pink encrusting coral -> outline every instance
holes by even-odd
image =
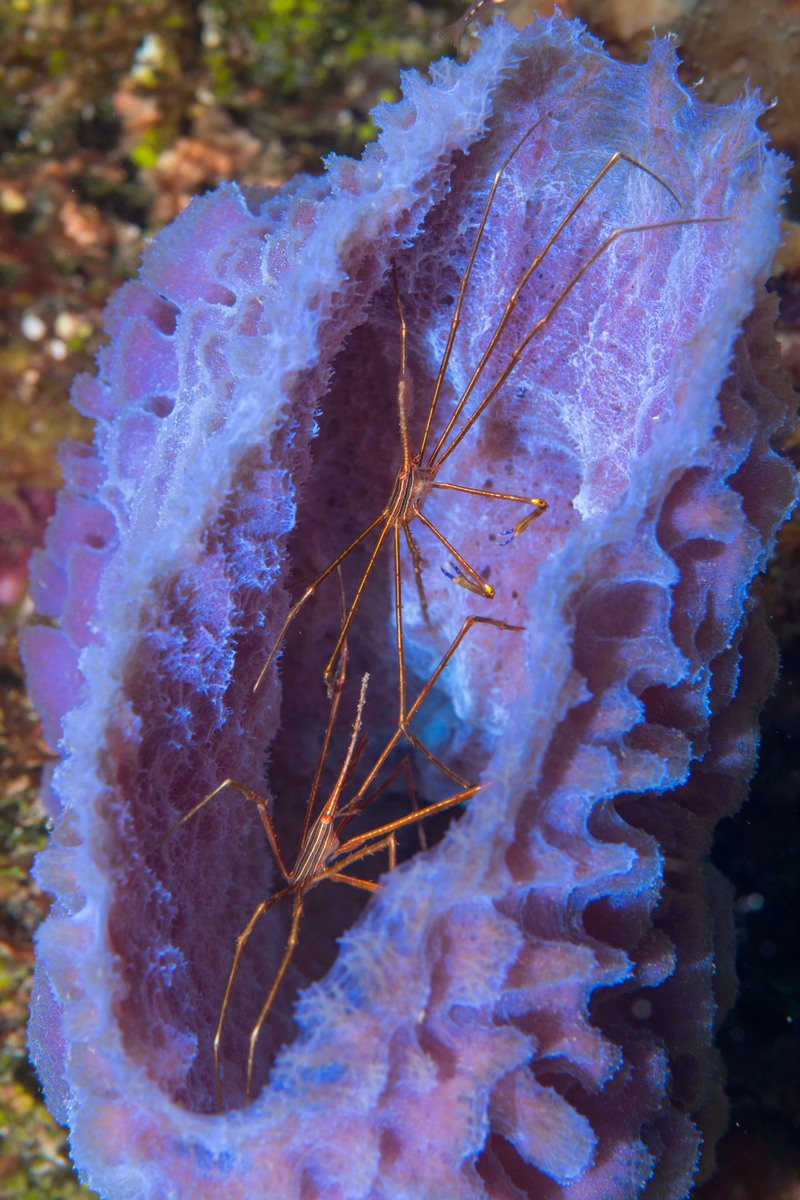
[[[140,277],[110,303],[99,378],[78,380],[74,403],[98,419],[96,445],[64,450],[65,488],[31,582],[39,612],[58,621],[30,629],[25,649],[34,699],[63,758],[52,779],[53,839],[36,870],[58,901],[40,933],[30,1047],[54,1114],[68,1123],[81,1176],[105,1197],[313,1199],[683,1197],[725,1117],[711,1036],[734,988],[728,886],[705,861],[715,822],[741,802],[755,759],[757,714],[776,667],[752,582],[795,495],[792,473],[769,445],[787,421],[762,289],[777,242],[783,168],[755,124],[762,107],[752,94],[726,109],[701,105],[677,83],[673,48],[656,42],[645,66],[616,63],[580,27],[557,16],[519,33],[498,21],[470,62],[404,76],[404,100],[376,112],[384,133],[358,163],[332,157],[322,178],[297,180],[273,196],[227,186],[194,202],[148,249]],[[286,856],[294,853],[328,706],[321,675],[341,622],[334,583],[304,608],[263,691],[250,695],[292,596],[382,510],[399,464],[396,399],[400,335],[389,261],[394,257],[408,330],[418,438],[472,240],[495,172],[524,132],[531,132],[502,177],[473,270],[435,427],[441,431],[519,277],[613,153],[625,153],[572,217],[529,283],[467,410],[485,394],[519,342],[616,228],[651,227],[619,236],[585,271],[441,473],[442,481],[547,498],[550,511],[509,545],[502,531],[520,517],[514,506],[447,491],[429,497],[425,511],[498,592],[490,602],[457,587],[444,549],[420,529],[430,628],[404,564],[406,652],[418,687],[471,611],[504,618],[525,630],[473,629],[417,717],[417,733],[448,765],[484,785],[440,843],[399,866],[355,923],[363,893],[329,882],[310,892],[299,952],[258,1049],[256,1100],[242,1106],[247,1037],[283,949],[287,916],[272,909],[237,981],[222,1054],[225,1113],[215,1112],[212,1040],[237,932],[278,881],[256,813],[232,791],[161,843],[176,820],[229,774],[269,795]],[[339,771],[361,672],[371,671],[363,722],[374,754],[397,718],[391,568],[381,561],[352,627],[348,686],[328,768]],[[352,597],[365,560],[359,549],[344,565],[344,592]],[[436,771],[414,767],[427,799],[446,794]],[[393,800],[375,801],[376,824]]]

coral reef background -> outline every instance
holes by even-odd
[[[44,817],[35,800],[38,772],[48,753],[25,698],[15,632],[29,618],[24,567],[31,547],[39,543],[60,477],[53,450],[61,436],[87,436],[88,426],[67,403],[69,380],[90,364],[99,342],[100,310],[109,293],[135,271],[143,239],[171,219],[190,198],[224,179],[275,186],[299,170],[319,171],[319,157],[328,151],[356,154],[373,133],[368,111],[379,98],[397,98],[400,66],[424,65],[443,51],[436,31],[461,13],[461,6],[307,0],[239,0],[226,4],[154,3],[13,0],[0,19],[0,237],[0,320],[5,341],[0,354],[0,705],[0,823],[2,827],[0,965],[4,1044],[0,1066],[0,1196],[88,1197],[69,1170],[64,1135],[46,1114],[24,1051],[32,931],[47,909],[46,899],[26,875],[33,855],[45,840]],[[737,1197],[773,1200],[799,1196],[800,1068],[800,969],[793,954],[792,917],[797,910],[797,820],[800,659],[800,521],[788,522],[765,584],[768,606],[783,656],[784,673],[765,715],[760,769],[748,805],[719,829],[714,858],[736,888],[741,993],[720,1034],[733,1109],[731,1128],[720,1148],[718,1173],[697,1193],[707,1200]],[[700,98],[725,103],[738,96],[747,77],[778,103],[763,119],[778,148],[797,157],[800,140],[800,90],[791,91],[800,47],[800,24],[789,3],[728,0],[693,5],[675,0],[576,0],[566,15],[579,15],[619,56],[641,61],[650,27],[678,33],[686,83],[698,82]],[[781,297],[780,335],[786,364],[800,383],[800,207],[798,191],[787,207],[787,241],[770,284]],[[533,5],[517,3],[507,15],[522,23]],[[783,448],[800,462],[800,434]]]

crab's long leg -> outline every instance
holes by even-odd
[[[392,525],[383,513],[380,519],[385,522],[366,568],[357,589],[333,652],[325,668],[324,678],[330,693],[333,672],[343,644],[347,636],[365,587],[373,568],[381,548]],[[375,521],[371,529],[379,522]]]
[[[397,649],[399,676],[399,723],[401,727],[405,722],[406,692],[406,682],[402,619],[402,590],[399,528],[396,523],[393,528],[393,534],[395,573],[395,605]]]
[[[500,181],[506,169],[533,131],[546,119],[542,117],[530,127],[516,143],[496,172],[484,207],[480,223],[473,242],[469,258],[461,282],[450,326],[447,342],[437,376],[427,418],[420,450],[420,460],[424,454],[459,325],[463,303],[471,273]]]
[[[398,410],[403,458],[402,463],[402,474],[407,475],[411,465],[411,454],[408,421],[412,385],[407,362],[407,328],[400,293],[396,262],[392,258],[392,268],[396,307],[398,312],[400,325],[401,359],[400,374],[398,382]]]
[[[331,707],[321,750],[307,806],[299,842],[300,846],[304,845],[311,822],[314,804],[322,773],[328,754],[333,730],[338,713],[341,697],[345,682],[348,657],[347,642],[343,644],[337,678],[335,683]],[[342,609],[342,618],[344,623],[346,608],[341,575],[339,571],[339,579],[340,601]]]
[[[358,791],[351,801],[351,805],[356,809],[372,786],[375,779],[389,755],[404,734],[407,736],[407,726],[421,706],[466,635],[475,624],[488,624],[505,631],[522,632],[523,628],[495,618],[472,615],[465,617],[459,632],[453,640],[440,662],[421,690],[406,716],[406,729],[398,728],[383,750]],[[446,774],[451,774],[447,768],[443,768]]]
[[[423,515],[421,511],[417,510],[417,517],[438,539],[455,559],[466,575],[471,578],[472,583],[467,585],[469,590],[488,599],[493,599],[495,594],[494,588],[483,580],[478,573],[451,544],[439,530]]]
[[[367,880],[363,880],[334,871],[325,875],[325,878],[335,882],[342,882],[366,891],[373,893],[380,889],[380,885]]]
[[[407,521],[403,521],[403,530],[412,560],[414,575],[424,621],[427,627],[431,632],[435,632],[428,612],[427,601],[422,580],[422,558]]]
[[[231,778],[227,778],[182,817],[151,847],[152,851],[158,849],[160,845],[219,795],[226,788],[230,787],[257,805],[274,857],[284,878],[288,882],[290,877],[281,855],[269,814],[267,802],[257,792],[245,785]]]
[[[487,364],[492,356],[501,336],[508,324],[521,294],[534,273],[539,267],[563,231],[592,193],[618,162],[626,161],[644,172],[662,185],[681,208],[679,198],[663,179],[643,164],[620,151],[613,154],[573,204],[539,253],[534,257],[511,294],[493,335],[486,349],[431,455],[429,466],[440,465],[453,449],[453,444],[443,453],[446,442],[468,399],[480,379]]]
[[[422,689],[408,713],[409,722],[422,705],[425,699],[463,640],[475,624],[491,625],[504,631],[515,632],[523,632],[524,627],[511,624],[496,618],[475,615],[471,615],[466,617],[459,632],[442,658],[439,664]]]
[[[456,491],[495,499],[523,503],[539,508],[544,511],[548,508],[547,502],[542,499],[533,497],[525,497],[514,494],[498,493],[490,490],[474,488],[449,483],[435,482],[430,486],[434,489]]]
[[[299,926],[304,904],[305,888],[297,888],[294,893],[292,920],[289,936],[282,961],[260,1013],[257,1021],[250,1034],[247,1067],[245,1102],[250,1104],[254,1058],[257,1043],[264,1022],[269,1013],[294,953],[297,943]]]
[[[524,497],[512,494],[497,493],[489,490],[473,488],[453,484],[436,482],[431,485],[433,489],[456,491],[488,498],[510,501],[529,505],[533,507],[533,511],[528,514],[516,523],[510,534],[509,541],[517,537],[529,527],[531,523],[544,513],[549,507],[548,503],[543,499],[532,497]]]
[[[454,439],[440,456],[436,465],[440,467],[471,429],[508,378],[531,341],[549,322],[569,294],[598,259],[618,238],[628,234],[706,223],[722,223],[732,218],[726,217],[680,219],[617,229],[608,236],[574,275],[560,294],[544,314],[521,340],[513,352],[504,370]]]
[[[334,869],[338,870],[357,860],[365,854],[373,852],[376,847],[354,853],[358,847],[362,847],[371,838],[382,838],[427,817],[466,802],[480,790],[481,785],[474,785],[446,799],[383,826],[377,829],[350,839],[341,846],[338,853],[346,856]]]
[[[444,774],[448,775],[454,782],[463,786],[468,786],[469,781],[464,779],[435,756],[410,730],[406,721],[403,727],[402,731],[407,740],[417,749],[439,770]]]
[[[360,798],[354,797],[340,809],[337,815],[336,836],[340,836],[342,831],[348,824],[369,807],[371,803],[393,783],[403,770],[406,764],[410,764],[407,754],[400,763],[380,786],[368,795]]]
[[[381,851],[387,848],[390,858],[390,871],[396,868],[396,850],[395,831],[391,830],[386,834],[387,827],[368,836],[379,835],[379,840],[373,844],[363,846],[314,878],[315,883],[325,879],[340,879],[343,868]],[[359,885],[368,885],[368,890],[373,891],[378,890],[379,886],[368,881],[358,880]],[[345,882],[354,882],[355,877],[345,877]]]
[[[410,760],[407,755],[403,761],[405,768],[407,790],[412,808],[416,812],[420,811],[414,786]],[[417,831],[420,844],[420,848],[423,852],[428,849],[428,845],[423,823],[421,818],[417,824]]]
[[[305,603],[315,592],[320,585],[349,555],[364,539],[369,533],[385,519],[385,512],[382,512],[358,537],[354,539],[346,549],[310,584],[297,602],[292,606],[279,631],[273,646],[253,688],[253,694],[257,691],[263,680],[281,645],[289,626]]]
[[[223,1002],[221,1007],[213,1043],[216,1097],[218,1110],[223,1111],[222,1102],[220,1064],[220,1050],[222,1034],[230,1003],[231,995],[244,949],[255,926],[262,916],[278,901],[291,893],[292,888],[285,888],[257,906],[244,929],[237,939],[236,948],[233,961],[228,977]]]

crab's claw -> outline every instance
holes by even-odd
[[[504,532],[506,539],[501,545],[508,545],[527,529],[532,523],[535,520],[545,512],[549,507],[546,501],[536,498],[531,498],[526,502],[533,506],[533,510],[523,518],[510,530]]]
[[[455,564],[450,563],[452,574],[441,568],[444,575],[453,582],[474,594],[481,596],[487,599],[493,599],[495,596],[495,589],[490,585],[482,581],[479,583],[472,580],[463,573]]]

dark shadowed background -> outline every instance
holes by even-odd
[[[61,478],[54,451],[62,437],[90,438],[91,426],[68,405],[69,382],[76,371],[90,369],[101,340],[101,312],[107,296],[136,271],[142,244],[196,195],[227,179],[277,186],[298,171],[320,172],[327,152],[357,155],[376,132],[368,112],[379,99],[399,99],[399,71],[448,53],[437,32],[463,13],[459,4],[369,0],[0,0],[0,792],[0,1029],[0,1198],[90,1197],[69,1168],[65,1133],[47,1115],[25,1050],[25,1024],[33,958],[32,935],[48,903],[27,872],[46,837],[45,816],[35,797],[42,764],[50,757],[25,694],[15,634],[33,615],[26,593],[26,561],[40,541]],[[760,769],[743,811],[720,825],[713,858],[735,883],[741,994],[719,1033],[732,1108],[731,1126],[719,1149],[717,1174],[697,1193],[704,1200],[800,1200],[800,957],[797,930],[800,901],[800,519],[786,524],[764,585],[768,607],[781,650],[784,673],[764,714]],[[779,150],[800,158],[800,4],[791,0],[565,0],[561,9],[586,21],[615,56],[642,62],[653,28],[677,35],[683,78],[706,101],[725,104],[738,97],[748,77],[774,105],[761,120]],[[786,239],[769,285],[782,302],[778,331],[786,366],[800,389],[800,175],[786,206]],[[552,12],[554,3],[510,0],[501,6],[517,24]],[[800,431],[781,449],[800,463]]]

